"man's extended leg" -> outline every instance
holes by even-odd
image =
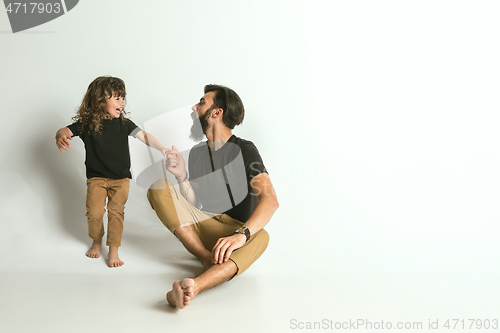
[[[167,293],[167,300],[171,306],[182,309],[186,307],[194,297],[200,293],[211,288],[230,280],[237,272],[237,265],[232,261],[230,260],[222,264],[213,265],[194,279],[188,278],[181,280],[175,281],[173,285],[172,290]]]
[[[221,264],[216,264],[212,265],[201,274],[194,278],[187,278],[173,282],[172,290],[167,293],[167,299],[170,305],[181,309],[186,307],[194,297],[201,292],[230,280],[243,272],[259,258],[266,248],[269,240],[269,234],[263,229],[250,238],[244,246],[234,251],[230,256],[230,260]],[[200,238],[205,248],[213,246],[217,239],[225,233],[228,229],[233,231],[242,224],[224,214],[216,219],[211,219],[200,222],[196,224],[194,229],[201,233]],[[180,230],[185,228],[177,228],[176,232]],[[195,232],[195,237],[199,234]],[[212,259],[210,255],[210,263]]]

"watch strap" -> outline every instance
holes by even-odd
[[[241,227],[235,231],[235,234],[244,234],[246,237],[246,241],[248,241],[250,237],[250,230],[246,227],[243,226]]]

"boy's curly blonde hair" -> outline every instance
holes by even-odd
[[[102,127],[102,120],[111,118],[106,109],[106,99],[114,96],[119,97],[126,97],[126,91],[124,81],[119,78],[108,76],[102,76],[95,79],[89,86],[81,104],[72,120],[89,126],[89,131],[99,133]],[[120,116],[123,120],[128,113],[123,109]]]

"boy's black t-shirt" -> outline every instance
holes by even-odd
[[[189,180],[197,185],[196,196],[202,206],[203,211],[219,214],[224,213],[241,222],[245,223],[253,212],[258,201],[250,184],[251,179],[261,173],[267,173],[261,157],[255,145],[251,142],[232,135],[228,141],[219,149],[215,151],[210,151],[207,142],[202,142],[192,148],[189,154]]]
[[[102,128],[99,133],[89,131],[88,125],[78,122],[72,124],[67,126],[75,136],[79,136],[84,143],[86,152],[86,159],[85,161],[87,178],[100,177],[116,179],[132,178],[130,170],[131,165],[128,140],[128,136],[134,136],[141,130],[135,123],[128,119],[114,118],[103,120]]]

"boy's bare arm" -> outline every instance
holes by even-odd
[[[56,138],[56,144],[59,150],[63,153],[65,149],[68,152],[71,147],[69,140],[72,140],[73,133],[72,132],[68,127],[64,127],[60,129],[56,132],[55,140]]]
[[[164,157],[167,157],[167,153],[171,150],[170,149],[165,147],[162,143],[151,134],[146,132],[147,131],[140,131],[134,136],[144,143],[149,146],[156,149],[162,153]]]

